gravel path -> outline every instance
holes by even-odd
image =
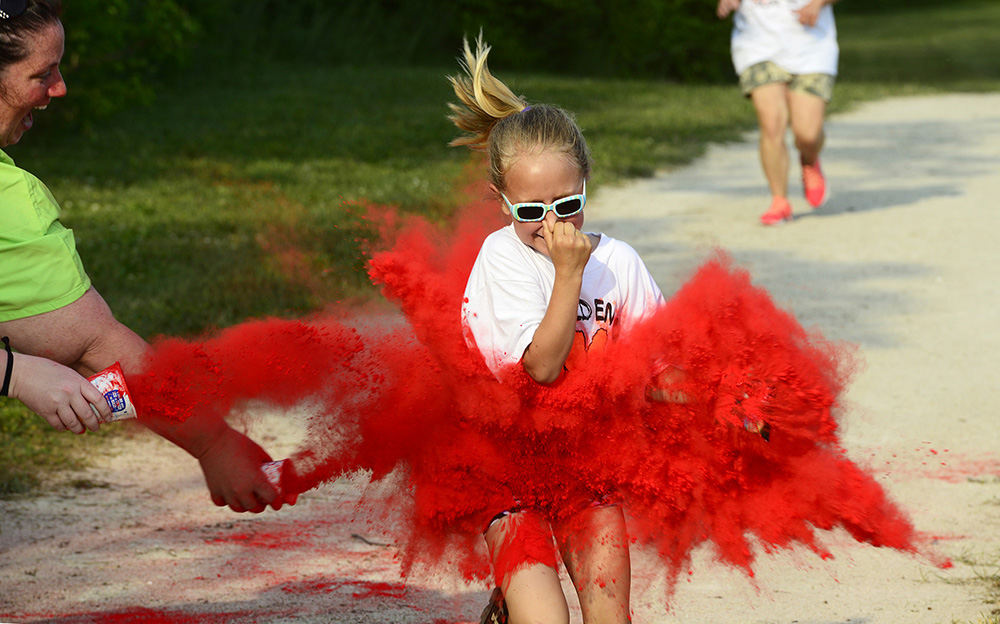
[[[634,621],[645,622],[920,624],[979,621],[999,605],[987,603],[987,580],[1000,581],[1000,322],[1000,215],[1000,94],[891,98],[830,119],[823,167],[833,188],[827,206],[811,213],[797,196],[795,221],[767,229],[756,224],[768,201],[752,135],[743,143],[714,147],[692,166],[599,192],[588,205],[588,229],[602,231],[635,245],[666,292],[671,292],[717,247],[725,249],[808,327],[857,345],[866,364],[849,390],[843,442],[851,458],[871,470],[954,567],[943,569],[922,558],[857,544],[840,531],[823,536],[835,558],[824,561],[803,550],[761,555],[754,579],[714,562],[710,550],[697,551],[691,570],[669,601],[654,580],[656,564],[646,553],[635,552]],[[487,591],[440,577],[419,577],[402,587],[394,550],[351,522],[360,485],[346,480],[305,495],[295,507],[251,517],[211,506],[195,463],[173,446],[146,434],[116,437],[91,469],[42,497],[0,502],[0,622],[301,622],[451,624],[476,620]],[[254,419],[255,434],[276,458],[291,452],[300,433],[294,420],[264,414]]]

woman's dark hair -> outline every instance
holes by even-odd
[[[0,19],[0,75],[4,72],[8,66],[25,58],[28,54],[28,47],[27,42],[31,35],[38,33],[51,24],[58,22],[61,9],[61,0],[27,0],[24,12],[19,15],[5,19]]]

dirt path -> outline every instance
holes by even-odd
[[[693,166],[619,188],[602,189],[588,206],[588,227],[632,242],[669,293],[717,246],[725,249],[806,326],[857,345],[866,365],[851,385],[844,441],[850,456],[875,474],[954,566],[943,570],[920,558],[858,544],[839,531],[823,536],[835,558],[824,562],[805,550],[761,555],[754,580],[714,562],[710,550],[699,551],[666,610],[663,588],[654,584],[655,561],[636,551],[633,607],[636,622],[922,624],[978,621],[999,605],[985,603],[984,577],[1000,578],[1000,336],[1000,273],[996,240],[1000,231],[1000,94],[887,99],[830,120],[824,166],[833,187],[827,206],[807,213],[804,200],[792,198],[799,218],[782,227],[762,228],[755,223],[767,200],[752,141],[714,148]],[[211,506],[196,464],[175,448],[146,434],[116,438],[79,481],[32,500],[0,501],[0,622],[307,622],[452,624],[474,620],[485,600],[486,590],[439,577],[417,578],[402,586],[393,550],[350,523],[360,486],[345,480],[304,496],[295,507],[252,517]],[[288,453],[298,440],[294,420],[260,416],[254,434],[276,458]]]

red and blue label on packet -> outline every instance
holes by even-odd
[[[102,419],[102,422],[111,422],[138,417],[126,385],[124,375],[118,362],[111,366],[101,371],[88,379],[104,396],[112,412],[111,417],[106,420]]]

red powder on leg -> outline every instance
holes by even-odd
[[[549,525],[545,518],[531,511],[522,511],[507,515],[495,521],[488,532],[496,531],[497,535],[493,542],[490,557],[493,563],[495,585],[505,589],[512,574],[528,565],[540,564],[557,570],[557,555],[552,533]]]

